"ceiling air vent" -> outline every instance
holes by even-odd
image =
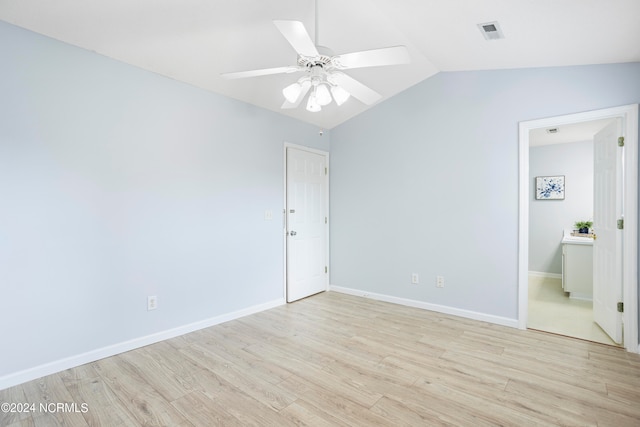
[[[478,24],[478,26],[486,40],[494,40],[503,39],[504,35],[497,21],[493,21],[495,22],[490,22],[486,23]]]

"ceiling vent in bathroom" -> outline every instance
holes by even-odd
[[[486,40],[493,40],[504,39],[504,35],[497,21],[493,21],[495,22],[491,22],[478,24],[478,26]]]

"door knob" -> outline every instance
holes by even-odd
[[[596,233],[593,233],[592,236],[593,240],[596,240],[597,238],[597,237]]]
[[[292,230],[291,232],[290,230],[290,235],[292,236],[296,236],[297,234],[297,232]]]

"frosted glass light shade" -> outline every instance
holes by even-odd
[[[306,109],[311,112],[318,112],[321,110],[321,106],[319,104],[316,99],[315,91],[314,90],[309,96]]]
[[[297,82],[294,83],[286,87],[282,90],[282,92],[286,100],[291,103],[295,103],[299,96],[300,96],[302,89],[301,85]]]
[[[331,92],[336,103],[339,107],[341,105],[349,99],[350,95],[348,92],[339,86],[332,86],[331,88]]]
[[[328,105],[331,101],[332,100],[331,95],[325,84],[321,84],[316,87],[315,92],[317,103],[322,106]]]

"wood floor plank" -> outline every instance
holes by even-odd
[[[555,399],[549,395],[534,395],[520,394],[505,390],[505,392],[496,397],[496,401],[505,407],[515,411],[531,415],[537,419],[545,421],[553,425],[570,426],[578,425],[581,426],[597,426],[597,420],[590,414],[585,414],[579,406],[566,405],[564,399]]]
[[[127,405],[124,404],[100,377],[88,377],[84,378],[69,375],[64,377],[64,382],[67,389],[75,402],[86,405],[87,410],[84,415],[89,426],[112,426],[116,427],[125,426],[132,426],[137,424]]]
[[[525,381],[513,378],[510,381],[505,390],[509,392],[516,392],[522,394],[540,394],[546,397],[553,397],[559,401],[566,400],[565,407],[575,406],[581,412],[586,414],[591,413],[617,413],[640,418],[640,407],[626,404],[610,397],[605,393],[596,392],[579,387],[548,379],[536,379],[535,382]]]
[[[390,425],[390,422],[381,416],[370,411],[370,407],[377,402],[377,400],[370,404],[357,402],[358,399],[353,399],[353,395],[345,393],[343,388],[338,390],[334,387],[330,387],[322,386],[319,381],[294,375],[283,382],[283,387],[289,387],[302,397],[295,402],[311,411],[324,417],[334,419],[335,425],[371,426],[378,425]]]
[[[170,426],[193,427],[222,425],[235,426],[417,426],[584,426],[613,427],[640,426],[640,356],[615,347],[535,331],[521,330],[333,292],[328,292],[75,368],[0,391],[0,402],[70,402],[88,405],[87,413],[0,413],[0,426]]]
[[[633,386],[625,384],[611,384],[607,383],[606,386],[607,391],[607,395],[611,398],[616,400],[624,404],[633,405],[640,404],[640,388],[637,383]]]
[[[192,346],[199,348],[220,358],[225,360],[240,370],[256,378],[259,378],[275,385],[292,374],[289,371],[272,363],[267,362],[262,358],[252,354],[234,345],[229,345],[226,340],[215,339],[209,335]]]
[[[299,369],[309,366],[319,369],[334,361],[335,357],[329,357],[324,353],[320,353],[316,351],[315,344],[295,339],[281,339],[273,339],[269,344],[256,344],[246,347],[244,350],[258,357],[273,357],[277,360],[279,365],[285,367],[289,372],[294,373]]]
[[[336,375],[332,373],[308,364],[283,350],[279,348],[268,348],[264,347],[258,348],[252,346],[247,350],[252,352],[256,351],[273,360],[277,360],[285,365],[296,376],[304,379],[311,383],[315,383],[322,387],[333,390],[335,393],[348,398],[364,406],[369,407],[375,403],[382,395],[375,391],[370,390],[363,384],[348,376]],[[292,376],[281,382],[281,385],[288,383]]]
[[[26,418],[13,422],[10,424],[0,424],[0,426],[7,427],[35,427],[35,423],[32,417],[30,416]]]
[[[298,400],[279,412],[280,414],[292,422],[297,426],[322,427],[332,427],[340,424],[338,419],[325,412],[319,412],[311,408],[302,401]]]
[[[452,363],[446,360],[440,359],[425,359],[419,363],[414,360],[404,360],[396,356],[390,356],[384,360],[391,364],[402,367],[406,370],[416,375],[416,381],[420,378],[427,378],[433,381],[438,381],[447,383],[451,385],[463,384],[466,389],[472,388],[483,394],[492,394],[504,390],[509,379],[504,373],[483,369],[477,365],[473,366],[467,365],[460,363]]]
[[[135,367],[139,375],[159,394],[167,401],[172,401],[185,395],[194,390],[193,374],[201,369],[196,364],[184,359],[178,351],[163,343],[158,343],[143,348],[138,351],[124,353],[120,355],[121,360],[125,361]]]
[[[449,426],[454,425],[441,420],[435,413],[420,413],[415,411],[403,403],[399,400],[384,395],[371,409],[371,411],[383,417],[391,422],[395,426],[403,426],[407,427],[422,426]]]
[[[445,352],[445,348],[433,347],[418,340],[413,346],[405,343],[390,341],[381,337],[363,336],[356,336],[350,341],[359,346],[371,348],[377,348],[380,355],[384,357],[393,356],[397,356],[409,360],[415,360],[419,361],[423,359],[427,356],[438,357]]]
[[[452,399],[447,396],[443,396],[436,394],[430,394],[413,388],[407,391],[406,395],[400,396],[389,395],[388,398],[396,400],[402,403],[402,406],[407,408],[421,417],[430,420],[426,425],[433,425],[488,427],[493,427],[496,425],[495,421],[485,419],[484,414],[479,413],[473,408],[467,407],[465,403]]]
[[[548,363],[542,363],[530,354],[513,355],[509,354],[504,354],[498,358],[482,353],[462,353],[455,351],[447,351],[440,357],[453,365],[482,366],[489,371],[498,371],[508,378],[523,378],[532,382],[548,380],[556,381],[583,389],[604,393],[606,389],[605,384],[600,377],[590,375],[588,371],[580,367],[564,367],[560,368]]]
[[[243,425],[240,420],[228,413],[224,407],[220,403],[213,399],[198,391],[196,391],[174,400],[171,404],[182,413],[186,419],[190,421],[195,426],[236,426],[240,427]]]
[[[154,388],[145,376],[143,372],[123,358],[121,355],[103,359],[93,363],[96,370],[131,413],[140,425],[178,425],[185,419],[162,395],[159,391]]]
[[[280,416],[277,410],[270,405],[266,405],[248,395],[241,389],[219,377],[215,374],[205,369],[202,374],[201,381],[205,395],[215,403],[219,408],[223,408],[226,413],[239,420],[242,426],[282,426],[284,427],[296,425],[286,417]]]
[[[449,409],[445,412],[451,417],[455,407],[456,416],[470,425],[484,424],[493,425],[511,425],[524,426],[536,424],[547,425],[554,425],[554,421],[546,420],[534,414],[514,410],[501,404],[493,393],[480,394],[475,390],[471,390],[457,386],[453,386],[443,381],[434,381],[430,379],[418,380],[412,389],[419,390],[417,394],[435,406]]]
[[[204,366],[219,377],[224,379],[236,387],[243,393],[261,403],[279,410],[287,406],[291,403],[296,400],[297,396],[291,394],[271,383],[257,377],[250,372],[244,371],[239,367],[234,364],[198,345],[193,345],[190,348],[179,350],[186,356]]]
[[[414,374],[410,374],[397,367],[391,373],[387,365],[369,366],[361,365],[359,366],[337,361],[325,367],[321,370],[330,373],[335,377],[347,377],[355,383],[360,385],[368,390],[377,394],[381,397],[394,390],[400,391],[413,384],[417,378]]]
[[[0,426],[27,425],[33,425],[32,413],[27,411],[19,411],[17,405],[27,403],[27,399],[23,387],[21,385],[1,390],[0,391],[0,404],[14,404],[16,408],[8,407],[4,410],[0,411]]]
[[[81,402],[76,402],[69,393],[59,375],[55,374],[27,383],[23,386],[27,400],[31,403],[35,404],[37,408],[33,414],[33,421],[36,426],[69,426],[78,427],[87,426],[88,424],[84,417],[80,407]]]

